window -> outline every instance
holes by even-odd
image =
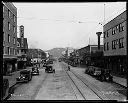
[[[112,29],[112,35],[116,34],[116,27],[115,27],[113,28]]]
[[[15,34],[15,26],[13,26],[13,31]]]
[[[3,45],[3,54],[5,54],[5,47]]]
[[[112,49],[116,49],[115,44],[115,40],[113,40],[112,43]]]
[[[15,15],[13,13],[13,22],[15,22]]]
[[[8,16],[10,19],[10,10],[8,10]]]
[[[106,32],[104,32],[104,39],[106,36]]]
[[[3,41],[5,41],[5,33],[3,31]]]
[[[10,35],[8,33],[8,42],[10,42]]]
[[[15,36],[13,39],[13,43],[15,44],[16,43]]]
[[[124,41],[123,43],[124,37],[123,37],[119,39],[119,48],[124,48]]]
[[[123,23],[119,24],[119,32],[125,31],[124,30],[124,26],[121,24]]]
[[[109,50],[109,42],[107,42],[107,50]]]
[[[106,31],[107,38],[109,36],[108,33],[108,31]]]
[[[106,51],[106,43],[104,43],[104,51]]]
[[[8,22],[8,30],[10,30],[10,22]]]
[[[7,47],[7,54],[11,55],[10,54],[10,47]]]

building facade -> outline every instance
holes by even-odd
[[[127,68],[126,63],[127,65],[126,61],[127,63],[126,59],[127,55],[127,28],[126,30],[127,26],[126,15],[126,11],[125,11],[119,15],[115,18],[106,24],[105,24],[103,28],[104,34],[104,53],[105,61],[106,61],[105,63],[107,68],[112,69],[113,72],[121,73],[125,72]]]
[[[22,24],[20,27],[20,38],[17,38],[17,53],[18,61],[17,59],[18,63],[18,69],[22,69],[26,68],[27,60],[27,55],[28,47],[27,38],[24,38],[24,27]]]
[[[15,71],[17,68],[17,8],[10,2],[2,2],[3,4],[3,73],[6,73],[4,74],[9,73]]]

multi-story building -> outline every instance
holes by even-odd
[[[105,61],[106,67],[112,69],[113,72],[121,73],[126,71],[127,67],[126,65],[127,65],[126,61],[127,53],[127,29],[126,31],[127,26],[126,15],[126,11],[125,11],[119,15],[115,18],[106,24],[105,24],[103,28],[104,34],[104,51]]]
[[[28,47],[27,38],[24,38],[24,27],[22,24],[20,27],[20,38],[17,38],[17,53],[18,61],[17,59],[18,63],[18,69],[22,69],[26,68],[27,59],[27,55]]]
[[[16,70],[17,68],[17,8],[10,2],[2,2],[3,4],[3,71],[4,73],[8,73]]]

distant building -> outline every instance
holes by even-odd
[[[27,59],[27,55],[28,47],[27,38],[24,38],[24,27],[22,24],[20,27],[20,38],[17,38],[17,50],[18,64],[18,69],[21,69],[26,68]]]
[[[76,51],[79,59],[78,61],[82,62],[84,64],[88,64],[88,63],[91,59],[92,56],[95,56],[93,54],[97,55],[95,54],[100,52],[101,54],[103,51],[103,45],[100,45],[100,50],[98,49],[98,45],[88,45],[88,46],[81,48]]]
[[[5,74],[8,73],[15,71],[17,68],[17,8],[10,2],[2,2],[3,4],[3,71]]]
[[[103,28],[104,28],[104,55],[106,59],[105,58],[106,63],[106,67],[112,69],[112,71],[119,73],[125,72],[127,68],[126,58],[127,54],[127,28],[126,30],[127,26],[126,15],[126,11],[125,11],[119,15],[115,18],[106,24],[105,24]]]

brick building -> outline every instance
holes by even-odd
[[[126,59],[127,55],[127,32],[126,28],[127,26],[126,15],[126,11],[125,11],[119,15],[115,18],[106,24],[105,24],[103,28],[104,34],[104,51],[105,61],[106,67],[112,69],[112,71],[118,73],[122,73],[126,71],[127,67],[126,65],[127,63]]]
[[[3,6],[3,71],[5,74],[8,73],[15,71],[17,68],[17,8],[10,2],[2,2]]]

